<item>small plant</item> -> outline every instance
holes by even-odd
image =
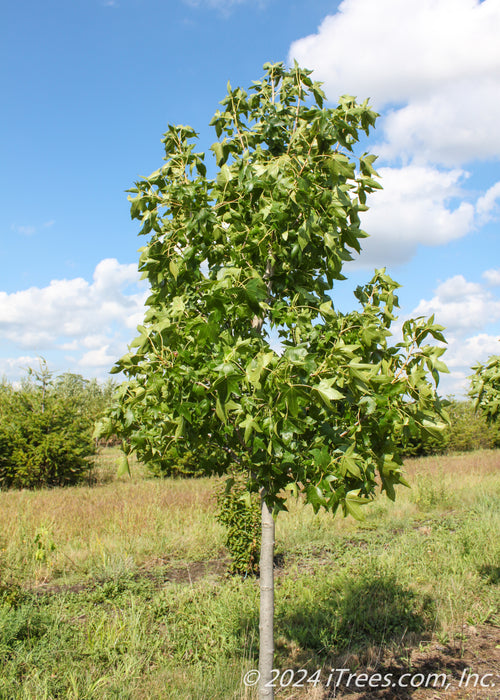
[[[16,609],[23,603],[25,602],[27,595],[22,586],[16,581],[10,578],[6,580],[0,580],[0,605],[4,605]]]
[[[254,575],[258,573],[259,567],[259,556],[261,539],[260,532],[260,511],[259,502],[255,494],[249,494],[242,482],[235,482],[230,489],[226,488],[218,494],[218,499],[219,512],[217,516],[218,521],[227,528],[225,544],[231,556],[231,572],[244,575]]]
[[[34,539],[35,551],[34,556],[35,560],[41,563],[46,562],[51,552],[55,551],[56,547],[52,537],[51,527],[39,527],[36,532]]]
[[[416,503],[422,511],[428,511],[438,507],[445,507],[449,502],[449,495],[446,487],[442,482],[438,483],[428,475],[423,475],[420,479],[414,493],[413,497]]]

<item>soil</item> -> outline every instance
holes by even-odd
[[[500,698],[500,627],[490,625],[474,626],[465,625],[459,642],[445,645],[432,641],[419,649],[408,650],[405,660],[387,657],[381,661],[376,667],[356,670],[355,675],[348,683],[341,683],[339,687],[328,690],[321,700],[336,698],[350,700],[380,699],[389,700],[438,700],[442,698],[446,700],[478,699],[489,700]],[[337,673],[331,685],[334,685]],[[358,679],[358,688],[354,685]],[[366,680],[362,673],[368,675]],[[350,666],[347,660],[345,667]],[[370,680],[373,687],[369,687]]]
[[[187,562],[181,565],[173,566],[166,560],[156,558],[147,562],[130,577],[134,580],[147,579],[152,581],[159,587],[168,582],[183,584],[191,584],[201,579],[209,577],[220,577],[227,573],[229,566],[229,557],[223,556],[217,559],[193,562]],[[100,579],[91,579],[83,583],[69,584],[57,584],[43,583],[28,589],[38,596],[68,593],[80,593],[86,591],[94,590],[104,583]]]

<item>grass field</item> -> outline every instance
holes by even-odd
[[[224,700],[256,697],[242,682],[244,673],[258,664],[258,580],[229,576],[223,529],[215,519],[216,480],[153,480],[136,464],[131,478],[114,479],[114,451],[109,449],[100,456],[94,472],[95,484],[63,489],[0,493],[0,699],[163,699]],[[466,668],[482,674],[500,673],[500,452],[487,451],[470,454],[408,461],[406,470],[413,489],[400,489],[394,505],[383,496],[369,507],[365,523],[318,514],[296,502],[277,520],[276,593],[276,668],[293,670],[295,682],[300,668],[311,678],[317,669],[323,670],[308,683],[276,690],[277,698],[389,697],[437,698],[500,697],[500,675],[494,688],[461,688],[456,684]],[[447,691],[423,688],[363,690],[345,683],[335,688],[325,682],[331,667],[366,673],[444,672],[451,684]]]

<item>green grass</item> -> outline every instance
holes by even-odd
[[[225,575],[224,531],[215,519],[215,480],[153,480],[136,464],[131,479],[113,479],[115,452],[107,451],[95,468],[96,484],[62,489],[0,493],[0,700],[69,698],[108,699],[174,698],[223,700],[256,697],[241,684],[244,672],[258,664],[258,581]],[[374,663],[386,651],[401,655],[431,639],[461,645],[463,625],[500,624],[498,605],[500,545],[500,453],[491,451],[462,456],[413,460],[406,466],[413,489],[401,489],[395,504],[382,497],[367,509],[364,523],[317,514],[296,501],[277,520],[276,621],[276,667],[323,669],[342,658],[351,668]]]

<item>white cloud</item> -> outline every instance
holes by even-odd
[[[453,395],[457,397],[466,396],[470,385],[470,377],[473,373],[472,367],[479,362],[484,363],[491,355],[500,353],[500,334],[497,336],[481,333],[467,338],[449,337],[447,349],[443,359],[451,372],[447,375],[442,373],[439,389],[441,395]]]
[[[441,395],[465,396],[469,386],[469,378],[472,373],[472,366],[478,362],[484,362],[491,354],[500,354],[500,300],[481,284],[468,281],[460,274],[446,280],[438,286],[433,297],[429,300],[421,300],[415,309],[404,318],[427,317],[434,314],[436,323],[445,326],[444,335],[447,341],[446,351],[442,358],[450,370],[450,374],[441,374],[439,389]],[[499,330],[498,335],[491,332],[491,324]],[[488,279],[488,273],[500,271],[487,271],[482,277]]]
[[[324,81],[328,92],[338,94],[355,90],[361,96],[371,96],[379,105],[403,101],[438,89],[454,80],[492,78],[497,81],[500,68],[500,53],[498,47],[498,31],[500,27],[500,9],[496,0],[407,0],[378,0],[377,4],[370,0],[344,0],[339,6],[336,14],[325,18],[316,34],[300,39],[291,45],[290,55],[306,66],[316,69],[318,78]]]
[[[121,291],[124,286],[132,285],[138,283],[140,277],[135,264],[122,265],[116,259],[111,258],[100,261],[95,269],[93,277],[94,282],[92,286],[95,293],[107,300],[121,300],[123,296]]]
[[[38,233],[38,226],[36,226],[29,224],[20,225],[14,222],[11,226],[11,230],[23,236],[32,236]],[[44,229],[52,227],[55,223],[55,220],[48,220],[41,225]]]
[[[500,286],[500,269],[491,269],[484,272],[482,276],[490,286]]]
[[[466,339],[451,338],[446,356],[446,361],[450,369],[461,368],[467,368],[468,375],[472,374],[471,367],[478,362],[485,362],[491,355],[500,353],[500,334],[497,336],[481,333]]]
[[[0,379],[4,377],[9,378],[13,376],[19,376],[24,373],[30,367],[38,367],[39,363],[39,357],[26,355],[13,358],[0,358]]]
[[[468,174],[463,166],[477,159],[500,159],[500,42],[500,3],[495,0],[352,0],[343,0],[335,13],[325,18],[316,33],[293,42],[288,60],[297,59],[300,64],[314,70],[314,78],[323,81],[327,97],[334,103],[341,94],[354,94],[360,99],[370,97],[376,108],[385,111],[378,124],[378,141],[370,149],[394,167],[379,168],[384,191],[375,193],[369,200],[371,210],[362,216],[363,227],[371,236],[363,242],[363,254],[351,265],[359,267],[399,264],[411,259],[419,246],[437,246],[461,238],[496,216],[500,194],[500,181],[484,193],[467,193],[463,187]]]
[[[63,350],[82,354],[77,360],[80,366],[109,368],[124,351],[130,339],[130,332],[144,316],[144,303],[148,293],[145,282],[139,282],[139,276],[135,264],[122,265],[115,258],[101,261],[95,268],[92,284],[81,278],[66,280],[54,280],[45,288],[31,288],[10,294],[0,291],[0,333],[6,341],[40,354],[47,350]]]
[[[467,174],[462,170],[443,171],[427,166],[410,165],[402,168],[380,168],[379,172],[384,189],[373,194],[368,201],[370,209],[362,215],[362,226],[371,236],[362,241],[362,254],[352,265],[358,267],[368,267],[403,263],[411,258],[419,245],[437,246],[465,236],[472,230],[474,222],[474,206],[468,202],[452,203],[462,194],[461,183]]]
[[[482,80],[477,85],[458,79],[448,85],[443,85],[436,94],[431,93],[411,99],[406,106],[391,110],[381,122],[385,141],[374,148],[383,157],[391,159],[401,158],[405,162],[409,160],[425,163],[436,163],[447,166],[455,166],[478,159],[488,159],[500,156],[500,132],[497,127],[500,108],[500,81]]]
[[[475,158],[500,156],[500,134],[496,126],[500,109],[500,5],[497,0],[380,0],[343,0],[336,13],[323,21],[317,33],[294,42],[289,51],[290,60],[296,58],[301,65],[314,69],[316,79],[324,81],[326,93],[332,101],[345,92],[362,98],[371,97],[377,108],[392,106],[392,112],[385,122],[384,155],[401,155],[402,150],[409,159],[418,158],[426,162],[457,165]]]
[[[94,350],[92,350],[84,354],[78,363],[80,367],[85,368],[92,369],[106,367],[112,368],[111,367],[117,359],[117,355],[115,349],[110,349],[110,345],[104,345],[104,346]]]
[[[36,229],[34,226],[30,225],[22,225],[12,224],[11,229],[17,233],[24,236],[31,236],[35,234],[36,233]]]
[[[421,300],[417,307],[412,311],[411,316],[428,316],[435,314],[436,322],[446,327],[445,337],[462,338],[468,334],[482,330],[490,323],[500,320],[500,299],[494,297],[492,293],[480,284],[468,282],[462,275],[456,275],[439,285],[433,298],[429,300]]]
[[[477,212],[481,221],[486,222],[494,218],[496,213],[498,212],[497,200],[500,199],[500,182],[496,182],[493,186],[489,188],[485,194],[478,199],[477,206]]]
[[[76,340],[72,340],[74,341],[64,343],[60,343],[59,346],[60,349],[66,351],[74,351],[78,350],[79,346],[79,342]]]

